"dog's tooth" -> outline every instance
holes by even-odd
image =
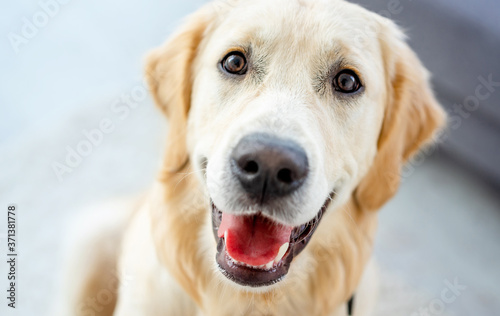
[[[275,263],[279,262],[283,257],[288,249],[289,245],[288,241],[281,246],[277,255],[275,259],[274,260]]]
[[[264,268],[267,270],[271,269],[273,266],[275,261],[273,260],[272,260],[266,264]]]
[[[224,234],[224,239],[227,244],[227,239],[228,231],[226,230]]]

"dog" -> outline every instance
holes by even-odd
[[[191,15],[167,43],[148,54],[145,73],[155,102],[169,120],[166,152],[158,179],[146,195],[132,202],[126,201],[101,208],[100,213],[108,214],[109,227],[103,224],[74,248],[78,253],[69,269],[66,295],[67,315],[155,316],[160,315],[322,315],[370,315],[374,308],[376,275],[371,259],[378,211],[397,192],[402,167],[420,148],[435,139],[436,133],[445,123],[445,114],[433,95],[427,71],[406,42],[403,32],[391,21],[354,4],[339,0],[235,0],[209,3]]]

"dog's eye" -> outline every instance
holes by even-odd
[[[245,56],[240,52],[232,52],[228,54],[227,54],[222,61],[222,68],[229,73],[234,74],[241,75],[245,74],[245,73],[247,69],[247,62]]]
[[[361,84],[359,79],[357,75],[351,70],[346,69],[339,72],[334,79],[333,85],[336,91],[343,93],[352,93],[357,91],[361,88]]]

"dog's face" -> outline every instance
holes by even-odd
[[[154,53],[150,63],[150,80],[157,101],[166,111],[170,118],[171,148],[170,160],[188,159],[211,200],[212,226],[217,246],[216,263],[223,274],[237,284],[254,287],[265,287],[280,281],[286,274],[295,257],[306,247],[322,217],[337,209],[354,195],[369,208],[375,208],[393,194],[394,188],[381,189],[373,186],[394,186],[386,180],[393,177],[400,165],[432,132],[440,123],[442,115],[436,106],[428,89],[424,72],[420,64],[408,65],[401,61],[399,54],[416,61],[401,39],[401,35],[392,24],[354,5],[338,1],[281,1],[237,1],[209,6],[197,13],[182,31],[164,48]],[[390,164],[384,180],[380,180],[380,164]],[[427,100],[418,93],[429,95]]]
[[[208,193],[213,202],[216,233],[220,247],[218,263],[226,274],[239,283],[251,285],[264,285],[281,279],[294,254],[310,236],[306,236],[328,202],[332,208],[345,201],[374,158],[384,110],[384,77],[382,60],[376,38],[361,46],[352,35],[354,30],[362,29],[366,22],[361,16],[357,19],[340,18],[337,10],[325,10],[324,4],[310,5],[297,2],[285,4],[281,1],[256,1],[232,9],[212,32],[197,61],[188,131],[189,148],[193,165],[207,186]],[[247,266],[231,265],[236,260]],[[262,266],[253,271],[248,266]]]

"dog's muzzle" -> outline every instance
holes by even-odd
[[[245,196],[245,201],[253,211],[242,214],[220,210],[212,201],[212,226],[217,245],[216,261],[221,272],[229,279],[241,285],[255,287],[271,285],[282,280],[287,273],[293,258],[299,254],[308,243],[321,219],[333,195],[327,196],[323,205],[312,220],[299,226],[289,226],[276,222],[268,212],[259,211],[259,209],[267,208],[279,199],[285,199],[303,184],[309,173],[308,159],[304,150],[295,142],[278,138],[265,134],[251,134],[241,139],[232,152],[230,159],[230,168],[233,175],[237,180]]]

